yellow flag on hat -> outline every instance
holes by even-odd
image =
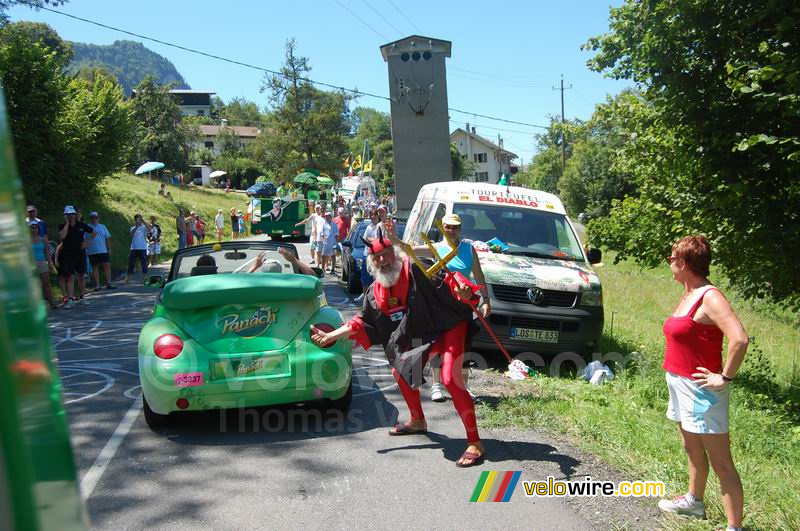
[[[365,173],[370,172],[372,171],[373,165],[373,159],[370,159],[364,166],[363,170]]]
[[[356,170],[357,169],[361,168],[362,164],[362,159],[360,154],[358,155],[357,155],[352,165],[352,169]]]
[[[349,168],[350,164],[350,158],[349,156],[343,161],[342,166],[342,168],[347,169],[345,168]]]

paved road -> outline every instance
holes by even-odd
[[[462,471],[453,465],[465,447],[464,434],[451,403],[423,402],[432,432],[425,436],[387,437],[386,430],[407,413],[381,351],[354,349],[355,399],[347,417],[318,414],[312,410],[293,407],[245,412],[212,413],[183,418],[161,434],[150,431],[143,420],[135,352],[139,329],[149,315],[157,291],[136,283],[111,291],[101,291],[87,296],[90,306],[52,312],[50,323],[52,338],[58,353],[77,464],[92,523],[96,529],[405,528],[482,528],[589,529],[593,525],[579,517],[571,506],[557,499],[526,498],[520,483],[509,504],[467,503],[482,470],[523,470],[522,479],[567,478],[581,462],[540,441],[502,441],[486,429],[482,433],[490,457],[483,466]],[[348,318],[357,308],[332,276],[324,280],[328,300]],[[302,257],[307,257],[307,245],[298,245]]]

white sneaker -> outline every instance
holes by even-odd
[[[431,387],[431,400],[435,402],[443,402],[446,400],[443,393],[443,388],[442,384],[438,383],[434,383]]]
[[[83,306],[89,306],[89,303],[82,297],[78,299],[78,304],[82,305]]]
[[[74,308],[74,307],[76,304],[74,300],[70,299],[66,301],[63,306],[64,309],[69,309]]]
[[[355,298],[354,301],[355,302],[359,303],[363,302],[364,298],[364,294],[362,292],[362,294]]]
[[[696,501],[690,502],[685,495],[681,495],[670,500],[663,499],[658,502],[658,508],[663,511],[680,515],[690,516],[694,518],[705,519],[704,503],[701,501]]]

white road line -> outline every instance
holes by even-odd
[[[94,489],[119,448],[119,447],[141,411],[143,402],[141,396],[135,400],[93,464],[81,481],[80,485],[80,489],[83,500],[86,501],[92,494]]]

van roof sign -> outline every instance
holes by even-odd
[[[546,192],[513,186],[509,187],[485,183],[462,182],[449,182],[433,183],[423,186],[420,191],[419,198],[432,200],[437,199],[460,203],[474,203],[491,205],[529,208],[562,214],[566,214],[564,207],[558,197]]]

